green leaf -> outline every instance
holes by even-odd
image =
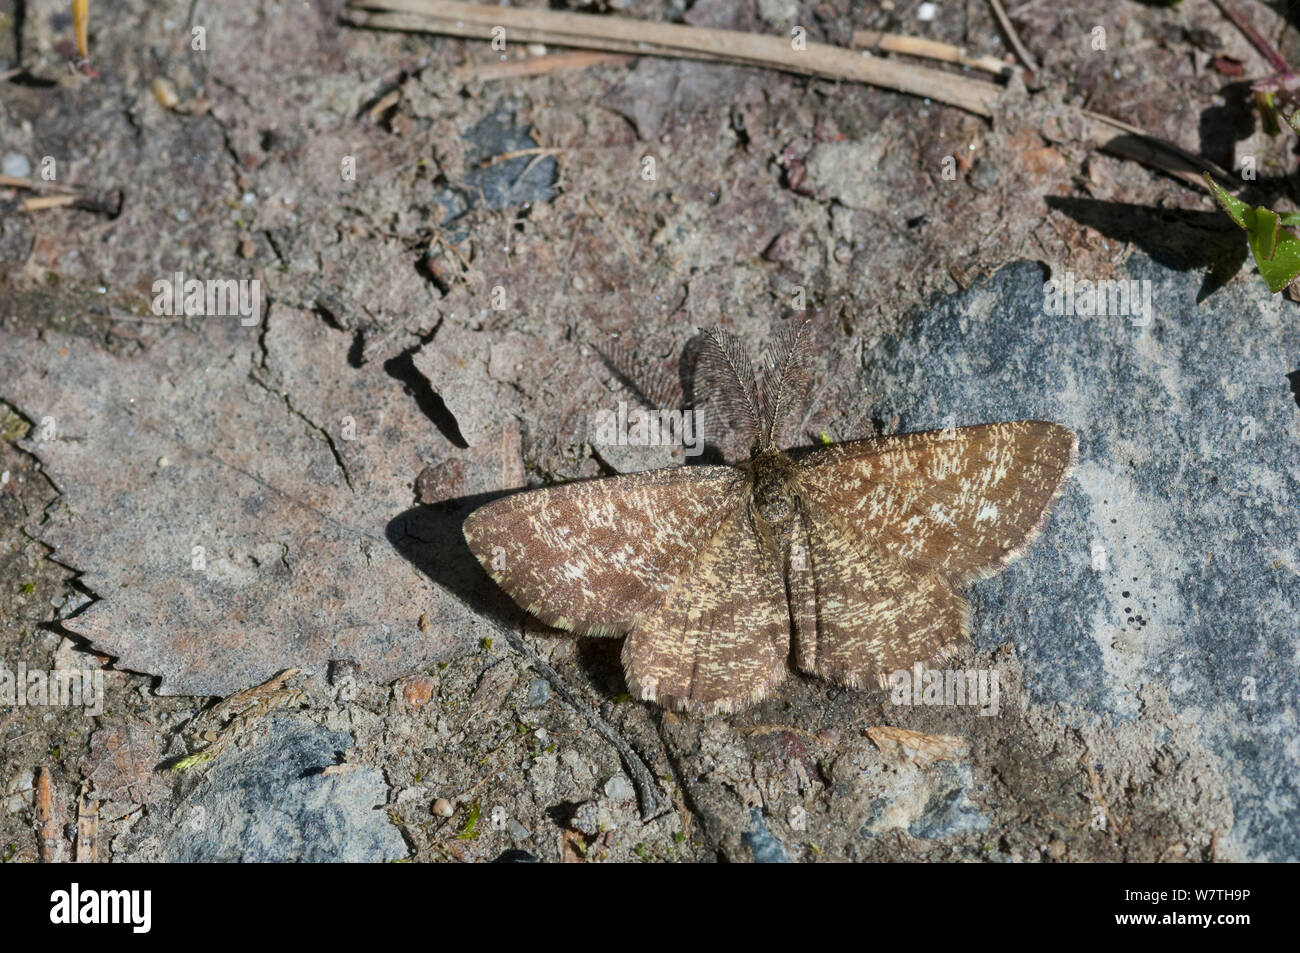
[[[1203,176],[1212,194],[1227,214],[1242,228],[1248,228],[1245,215],[1251,210],[1248,205],[1234,197],[1215,182],[1209,172],[1203,172]]]
[[[1273,211],[1260,207],[1247,213],[1247,221],[1250,222],[1250,214],[1254,216],[1254,224],[1247,227],[1251,238],[1251,245],[1258,261],[1261,256],[1266,260],[1271,261],[1275,259],[1280,227],[1279,217]]]
[[[476,839],[479,835],[477,828],[481,815],[481,806],[479,801],[475,800],[468,807],[466,816],[456,835],[456,839],[463,840]]]
[[[1282,215],[1263,207],[1251,207],[1230,194],[1216,183],[1209,174],[1205,172],[1204,177],[1213,195],[1225,212],[1241,227],[1247,231],[1248,243],[1260,273],[1271,292],[1278,293],[1300,274],[1300,239],[1285,226],[1300,225],[1300,213],[1289,213]]]

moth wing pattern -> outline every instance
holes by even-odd
[[[730,712],[761,700],[788,673],[791,625],[780,558],[774,548],[764,545],[754,528],[747,501],[735,505],[656,611],[641,620],[625,641],[622,657],[628,684],[634,696],[666,706],[706,713]]]
[[[741,496],[735,469],[722,466],[696,466],[649,471],[564,484],[504,497],[475,510],[465,520],[463,532],[470,549],[491,576],[521,607],[547,625],[585,635],[621,635],[633,629],[640,617],[657,610],[685,566],[691,564]]]
[[[804,552],[790,567],[790,609],[795,631],[794,662],[799,669],[853,688],[884,686],[890,672],[953,653],[969,635],[969,605],[940,573],[918,569],[846,524],[838,515],[813,502],[803,502],[794,539]]]
[[[1027,420],[890,436],[847,442],[811,452],[799,460],[801,493],[836,515],[853,530],[878,542],[881,548],[923,570],[941,572],[957,585],[992,575],[1021,553],[1039,532],[1077,458],[1077,438],[1069,428],[1051,422]]]

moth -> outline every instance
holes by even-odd
[[[786,452],[777,447],[778,433],[807,377],[807,323],[780,336],[767,361],[761,387],[739,338],[719,330],[705,331],[698,371],[715,381],[705,392],[749,439],[749,458],[738,465],[693,465],[578,481],[501,498],[472,512],[463,525],[466,542],[492,578],[525,610],[549,626],[588,636],[626,636],[621,660],[634,697],[700,713],[733,712],[763,699],[793,669],[854,688],[885,685],[891,672],[954,653],[968,638],[970,610],[960,588],[995,573],[1021,553],[1039,532],[1076,459],[1076,435],[1056,422],[1025,420],[878,437]]]

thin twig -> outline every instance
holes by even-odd
[[[558,148],[535,147],[531,148],[513,150],[498,154],[480,162],[481,167],[486,167],[525,156],[533,156],[542,157],[550,155],[556,155],[564,151]]]
[[[1290,73],[1292,69],[1280,53],[1254,25],[1249,18],[1238,10],[1227,0],[1212,0],[1221,13],[1230,20],[1269,62],[1272,68],[1279,73]]]
[[[1006,76],[1014,67],[994,56],[973,56],[964,49],[954,45],[924,38],[866,30],[854,30],[852,36],[852,44],[855,48],[878,49],[888,52],[914,56],[946,62],[984,71],[999,76]]]
[[[51,863],[62,862],[62,848],[58,818],[59,812],[56,805],[50,770],[42,766],[37,769],[35,792],[35,817],[38,836],[39,855],[42,862]]]
[[[1100,149],[1162,171],[1190,185],[1206,191],[1206,185],[1200,174],[1207,171],[1225,183],[1232,183],[1232,178],[1215,163],[1169,142],[1150,135],[1137,127],[1105,115],[1082,109],[1080,114],[1085,124],[1085,137]]]
[[[98,816],[99,802],[90,792],[88,785],[83,781],[79,791],[77,803],[77,829],[74,858],[77,863],[94,863],[97,858],[98,826]]]
[[[443,0],[353,0],[344,17],[354,25],[491,40],[493,28],[504,28],[508,41],[636,54],[719,61],[836,79],[856,81],[930,98],[988,117],[998,88],[995,84],[908,63],[883,59],[864,51],[855,51],[813,41],[796,50],[789,37],[643,21],[619,17],[470,4]]]
[[[80,196],[68,194],[59,194],[55,195],[43,195],[30,197],[22,201],[17,208],[19,212],[31,212],[54,208],[70,206],[76,204],[82,200]]]
[[[4,174],[0,174],[0,187],[10,187],[45,193],[47,192],[74,195],[82,194],[77,188],[60,184]]]
[[[635,785],[642,819],[648,821],[659,815],[664,805],[653,776],[638,754],[598,712],[578,696],[552,667],[515,631],[503,625],[493,622],[514,650],[521,655],[534,670],[548,681],[559,695],[609,743],[617,750]]]
[[[616,17],[480,6],[444,0],[354,0],[345,17],[356,25],[419,32],[428,32],[488,40],[494,26],[504,27],[510,40],[628,53],[726,62],[863,82],[934,99],[989,118],[1001,86],[939,70],[882,59],[869,54],[813,42],[805,51],[794,51],[784,37],[647,22]],[[1205,169],[1226,180],[1226,174],[1213,163],[1118,119],[1080,110],[1084,139],[1108,152],[1152,167],[1204,191],[1200,173]],[[622,236],[614,232],[623,253],[635,261]],[[1026,50],[1021,55],[1028,63],[1035,63]]]
[[[1037,73],[1039,69],[1037,61],[1021,41],[1010,19],[1003,8],[1000,0],[989,0],[992,10],[1008,40],[1022,63],[1032,71]]]

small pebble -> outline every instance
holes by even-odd
[[[634,795],[634,791],[626,778],[621,775],[615,775],[604,784],[604,793],[612,800],[619,801],[631,799]]]
[[[435,683],[434,678],[426,675],[412,678],[403,686],[403,696],[407,704],[413,708],[420,708],[429,702]]]
[[[360,667],[358,661],[351,659],[336,659],[330,661],[328,667],[328,677],[330,685],[337,686],[346,679],[354,681],[360,676]]]
[[[539,707],[547,703],[551,695],[551,686],[548,680],[540,677],[536,677],[530,680],[525,704],[529,707]]]
[[[440,797],[434,801],[432,808],[432,813],[436,816],[444,818],[451,817],[454,813],[454,808],[449,800]]]
[[[807,831],[807,810],[801,805],[793,805],[790,809],[788,813],[787,823],[792,831],[803,832]]]
[[[590,837],[594,837],[605,829],[604,819],[600,807],[596,802],[590,801],[578,805],[574,810],[569,823],[571,828]]]
[[[18,177],[27,177],[30,172],[30,162],[24,155],[17,153],[6,153],[0,161],[0,170],[6,175]]]
[[[998,176],[997,169],[991,162],[984,158],[979,158],[974,163],[969,178],[970,184],[979,190],[989,190],[996,184]]]
[[[152,91],[159,104],[168,109],[174,109],[180,101],[174,85],[167,78],[157,77],[152,82]]]

